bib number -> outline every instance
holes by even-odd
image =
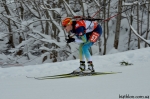
[[[98,32],[93,32],[92,35],[91,35],[89,40],[92,42],[96,42],[99,37],[100,34],[96,33]]]

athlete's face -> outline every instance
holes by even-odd
[[[66,25],[64,28],[64,29],[68,34],[72,29],[72,25]]]

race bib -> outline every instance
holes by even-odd
[[[100,34],[96,33],[98,32],[93,32],[91,35],[89,40],[92,42],[96,42],[99,37]]]

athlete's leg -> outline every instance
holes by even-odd
[[[87,61],[92,61],[91,55],[89,51],[89,48],[94,44],[92,42],[88,42],[84,44],[83,44],[82,48],[82,52],[85,57],[86,57]]]
[[[85,61],[85,56],[82,48],[84,44],[82,44],[84,43],[80,44],[79,49],[79,55],[80,61]]]

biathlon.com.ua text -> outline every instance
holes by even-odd
[[[147,95],[143,96],[141,95],[137,96],[139,95],[135,96],[129,94],[121,95],[119,93],[119,99],[150,99],[149,96],[150,95]]]

